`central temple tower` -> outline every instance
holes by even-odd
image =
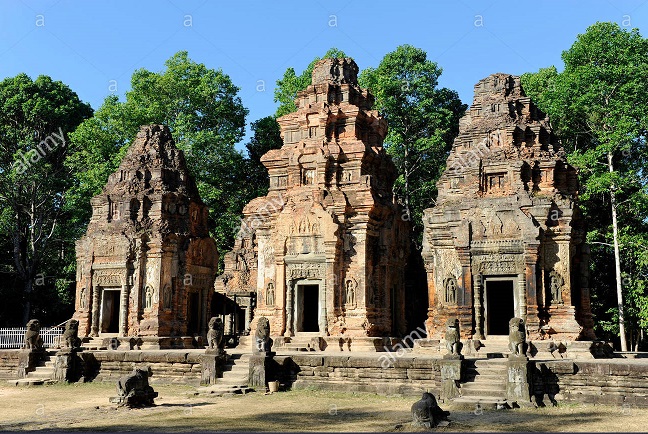
[[[297,95],[297,111],[278,119],[284,144],[281,149],[268,151],[261,160],[269,170],[270,184],[268,196],[255,199],[244,208],[244,221],[234,250],[225,256],[225,273],[217,280],[216,290],[226,294],[252,291],[256,293],[255,317],[264,316],[270,320],[272,333],[291,337],[300,335],[354,337],[359,346],[363,338],[390,336],[405,333],[404,267],[408,250],[408,224],[401,219],[402,211],[394,201],[392,188],[396,175],[395,167],[382,145],[387,129],[386,121],[372,110],[374,96],[357,85],[358,67],[352,59],[323,59],[314,66],[311,86]]]

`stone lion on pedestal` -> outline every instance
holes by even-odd
[[[446,348],[448,351],[447,357],[448,356],[455,358],[461,357],[461,353],[462,345],[460,341],[459,320],[456,318],[449,318],[446,323],[446,330],[445,334]]]
[[[514,356],[526,357],[526,337],[525,324],[523,319],[515,317],[509,321],[509,348]]]
[[[23,348],[32,351],[39,351],[43,349],[43,341],[40,336],[40,332],[41,326],[39,320],[33,319],[27,322],[26,329],[27,327],[24,337],[24,343]]]
[[[66,348],[75,349],[80,348],[81,344],[81,340],[78,336],[78,330],[79,324],[78,320],[70,319],[66,324],[66,328],[62,336],[61,341],[61,346]]]
[[[212,317],[209,321],[208,326],[209,330],[207,334],[207,348],[213,350],[218,349],[222,349],[224,332],[224,326],[220,317]]]
[[[269,320],[265,317],[260,317],[257,324],[257,328],[255,334],[255,351],[259,353],[265,353],[267,354],[271,352],[273,341],[270,337],[270,327]]]

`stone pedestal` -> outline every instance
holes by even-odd
[[[454,398],[460,396],[459,388],[459,384],[462,374],[462,358],[445,359],[439,361],[441,376],[441,388],[440,397],[445,400]]]
[[[43,359],[45,352],[42,350],[21,350],[19,353],[18,378],[25,378],[29,372],[34,371],[39,361]]]
[[[273,352],[268,355],[253,355],[250,357],[248,386],[252,388],[266,390],[269,381],[276,381],[277,367],[274,358],[275,353]]]
[[[507,366],[507,377],[506,381],[507,399],[511,402],[517,402],[517,404],[521,406],[526,405],[531,405],[531,399],[530,392],[532,385],[532,380],[528,357],[522,356],[515,356],[511,355],[508,359]]]
[[[209,348],[201,358],[202,371],[201,382],[202,385],[210,385],[215,384],[217,379],[222,377],[225,364],[228,356],[226,352],[223,349],[209,350]]]
[[[84,367],[82,358],[77,354],[79,350],[73,349],[63,349],[56,353],[55,358],[55,369],[54,376],[57,381],[73,382],[77,382],[84,379]]]

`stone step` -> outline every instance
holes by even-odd
[[[56,381],[48,378],[23,378],[21,379],[17,379],[7,380],[7,384],[14,386],[36,386],[56,383]]]
[[[501,374],[506,371],[507,367],[505,366],[495,366],[483,365],[485,366],[479,365],[481,366],[467,366],[466,369],[467,373],[468,371],[486,374]]]
[[[280,347],[278,347],[278,349],[286,351],[318,351],[314,348],[312,348],[308,342],[299,342],[295,343],[291,342],[292,343],[287,343]]]
[[[222,378],[217,380],[217,382],[214,386],[227,387],[247,387],[248,383],[247,379],[225,380],[224,381]]]
[[[231,386],[233,387],[225,386],[215,385],[213,386],[198,388],[194,394],[195,395],[201,395],[222,396],[240,394],[246,394],[254,391],[253,389],[248,387],[247,385],[243,386]]]
[[[468,395],[471,396],[501,396],[506,397],[506,385],[483,385],[475,383],[465,383],[461,385],[461,394],[464,396]]]
[[[38,372],[34,371],[29,373],[28,373],[25,378],[32,379],[51,379],[55,376],[53,371],[49,372]]]
[[[465,383],[473,383],[477,382],[485,384],[506,384],[506,379],[503,375],[491,376],[473,375],[465,374]]]
[[[505,397],[501,396],[490,396],[486,395],[476,396],[468,395],[470,396],[463,396],[453,399],[452,402],[460,409],[476,411],[479,410],[490,410],[507,409],[512,407]]]
[[[469,367],[464,371],[468,374],[472,374],[481,375],[485,377],[495,376],[497,375],[505,377],[507,372],[507,367],[501,368],[475,368]]]
[[[494,366],[505,365],[507,361],[508,357],[498,357],[496,358],[486,359],[480,358],[474,359],[474,364],[478,365],[482,365],[486,366],[490,365]],[[504,355],[508,356],[508,353]]]

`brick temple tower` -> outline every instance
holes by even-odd
[[[473,104],[460,122],[460,130],[447,161],[447,169],[438,182],[438,199],[435,207],[427,209],[424,216],[424,256],[428,277],[429,308],[427,324],[429,337],[442,337],[445,321],[450,317],[459,317],[463,338],[483,339],[488,336],[508,334],[507,323],[514,315],[525,319],[531,338],[537,339],[549,336],[558,340],[594,339],[588,285],[588,249],[585,244],[581,216],[577,204],[578,184],[576,170],[566,162],[564,151],[552,130],[548,119],[524,93],[518,77],[499,73],[479,81],[475,86]]]
[[[312,85],[297,95],[298,111],[278,118],[284,143],[281,149],[268,151],[261,160],[270,173],[269,195],[252,200],[244,209],[244,221],[234,250],[225,256],[225,273],[217,280],[216,290],[225,294],[249,291],[256,294],[255,318],[265,316],[270,320],[272,333],[294,341],[301,336],[318,337],[337,344],[341,337],[352,337],[353,346],[372,348],[378,340],[370,338],[398,335],[406,331],[405,316],[404,267],[408,252],[408,224],[401,219],[402,211],[394,201],[392,188],[396,175],[395,167],[382,145],[387,129],[386,121],[372,110],[373,96],[357,84],[358,67],[352,59],[323,59],[314,66]]]
[[[207,224],[208,210],[201,200],[194,181],[188,172],[183,153],[176,147],[167,126],[152,125],[142,127],[116,172],[112,174],[102,192],[91,200],[93,214],[85,235],[76,243],[77,263],[76,319],[80,322],[80,336],[112,337],[128,341],[135,338],[139,345],[150,348],[191,346],[194,338],[205,334],[218,257],[215,243],[209,236]]]

